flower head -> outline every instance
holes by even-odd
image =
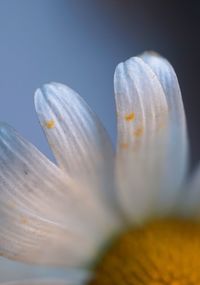
[[[188,144],[185,117],[181,94],[176,74],[168,61],[156,54],[148,52],[119,64],[115,70],[114,84],[117,113],[118,138],[116,151],[114,151],[107,134],[97,117],[77,93],[62,84],[50,83],[37,90],[35,96],[35,104],[39,119],[55,157],[57,165],[50,161],[14,130],[5,124],[0,126],[0,188],[0,252],[3,257],[28,263],[43,264],[48,266],[90,269],[91,274],[84,284],[97,285],[132,285],[139,284],[162,285],[198,284],[200,280],[199,266],[200,244],[200,231],[199,210],[200,200],[199,183],[199,169],[189,183],[185,183],[188,165]],[[69,284],[67,280],[57,280],[54,284]]]

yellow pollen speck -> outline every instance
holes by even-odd
[[[148,223],[142,227],[133,229],[125,233],[115,240],[112,245],[103,256],[97,265],[93,279],[87,285],[176,285],[196,285],[200,284],[200,233],[200,223],[190,220],[168,218],[154,221]]]
[[[28,224],[29,221],[28,220],[26,217],[22,217],[21,220],[21,224],[25,224],[23,225]]]
[[[51,129],[55,127],[55,122],[52,118],[51,120],[49,120],[45,122],[45,126],[49,129]]]
[[[128,149],[128,143],[121,143],[120,146],[120,148],[124,149]]]
[[[143,135],[144,131],[143,127],[138,127],[134,132],[134,136],[137,137],[141,137]]]
[[[132,112],[126,115],[124,116],[126,117],[124,117],[126,121],[130,121],[129,122],[134,120],[135,118],[135,114]]]

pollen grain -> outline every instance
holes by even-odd
[[[134,112],[132,112],[130,113],[125,115],[125,120],[129,122],[134,120],[135,118],[135,116]]]
[[[120,148],[126,150],[124,149],[128,149],[129,146],[128,143],[121,143],[120,146]]]
[[[49,120],[45,122],[45,126],[49,129],[51,129],[55,127],[55,122],[52,118],[51,120]]]

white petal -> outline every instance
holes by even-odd
[[[170,106],[163,89],[164,89],[154,71],[140,58],[132,58],[123,63],[119,64],[116,69],[114,81],[115,85],[115,92],[117,108],[118,126],[118,141],[117,166],[119,185],[119,194],[123,208],[131,219],[140,219],[148,215],[150,210],[156,211],[155,206],[161,210],[168,209],[175,200],[177,193],[175,188],[167,189],[170,183],[175,187],[177,186],[172,176],[177,174],[179,170],[174,169],[173,164],[176,159],[176,143],[172,143],[173,137],[171,113]],[[160,199],[163,198],[161,194],[164,194],[165,202],[160,204]]]
[[[80,285],[87,284],[88,281],[91,277],[91,273],[87,272],[81,272],[81,275],[79,271],[75,270],[74,275],[72,274],[63,274],[63,276],[58,278],[57,279],[55,272],[58,270],[52,269],[51,269],[53,274],[50,275],[54,276],[52,275],[55,274],[54,277],[39,277],[41,278],[36,277],[37,274],[33,277],[24,278],[23,280],[19,279],[22,281],[15,281],[1,282],[0,285]],[[32,276],[34,276],[33,273]]]
[[[106,210],[94,200],[88,196],[81,187],[73,182],[57,167],[53,164],[29,143],[23,139],[10,127],[6,125],[1,125],[0,130],[0,226],[0,249],[1,255],[17,260],[41,264],[77,266],[81,264],[86,263],[97,254],[98,248],[107,234],[113,229],[113,221]]]
[[[46,280],[31,280],[15,281],[3,283],[0,283],[2,285],[80,285],[85,283],[81,283],[69,282],[65,280],[57,280],[53,279],[50,279]]]
[[[90,191],[91,195],[95,195],[99,197],[105,196],[106,200],[113,201],[113,197],[112,193],[113,189],[113,152],[111,143],[104,129],[96,116],[78,94],[68,87],[62,84],[57,83],[45,84],[41,89],[37,89],[35,96],[35,105],[41,125],[43,128],[53,152],[60,167],[66,171],[70,176],[81,181],[87,186]]]
[[[39,265],[35,265],[13,261],[2,257],[0,259],[0,284],[2,283],[6,283],[18,280],[36,280],[57,279],[67,280],[71,282],[73,281],[76,284],[82,283],[90,278],[91,278],[91,272],[85,270],[75,269],[71,269],[73,268],[67,269],[66,267],[62,268],[55,268]]]
[[[15,281],[1,282],[0,284],[3,285],[82,285],[87,284],[88,280],[92,277],[90,277],[91,275],[89,272],[85,273],[83,271],[81,275],[80,272],[76,271],[76,275],[70,274],[68,273],[61,277],[39,277],[41,278],[33,277],[35,278],[29,277],[25,279],[15,279]]]
[[[181,190],[182,185],[188,169],[188,141],[186,121],[184,108],[180,89],[177,77],[173,68],[169,62],[164,58],[155,53],[151,52],[146,52],[141,55],[141,57],[153,70],[160,81],[164,91],[168,105],[169,111],[170,129],[169,148],[168,159],[171,160],[171,174],[174,174],[169,177],[167,185],[168,189],[168,195],[175,193],[177,189]]]

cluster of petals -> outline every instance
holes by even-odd
[[[61,83],[50,83],[35,92],[35,105],[39,120],[55,158],[56,164],[52,162],[30,143],[20,136],[12,127],[2,123],[0,129],[0,252],[3,257],[25,263],[58,268],[89,269],[91,264],[96,260],[107,242],[114,235],[142,223],[151,217],[164,217],[173,212],[180,215],[197,217],[199,213],[200,198],[199,185],[200,176],[198,168],[192,179],[186,182],[188,165],[188,143],[185,116],[179,84],[175,72],[167,60],[154,53],[146,52],[140,56],[131,58],[117,66],[114,77],[114,86],[117,115],[117,128],[118,132],[116,150],[114,150],[107,133],[96,115],[76,92]],[[80,281],[67,279],[60,279],[28,281],[28,284],[75,285]],[[11,284],[27,284],[26,281],[17,281]]]

